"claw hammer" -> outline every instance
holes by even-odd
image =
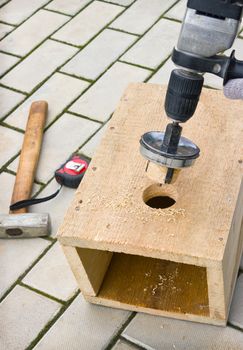
[[[12,195],[11,204],[30,198],[41,148],[44,127],[46,120],[48,105],[46,101],[36,101],[31,104],[31,106],[28,119],[23,143],[14,187]],[[29,238],[49,235],[50,225],[50,221],[48,213],[27,213],[27,208],[23,208],[17,210],[11,211],[7,214],[0,214],[0,238]]]

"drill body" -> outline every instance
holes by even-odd
[[[182,128],[180,124],[187,122],[194,114],[199,100],[204,81],[203,74],[207,72],[212,73],[222,78],[225,85],[230,79],[243,78],[243,62],[237,60],[234,55],[234,50],[230,57],[220,54],[231,47],[237,35],[241,21],[243,1],[231,0],[188,0],[187,7],[178,42],[172,54],[172,59],[176,66],[181,67],[172,71],[168,86],[165,102],[165,110],[168,117],[171,121],[163,133],[149,132],[143,135],[140,141],[140,146],[141,153],[147,160],[167,168],[167,174],[162,182],[167,183],[171,183],[173,178],[174,170],[191,166],[200,155],[200,150],[193,142],[181,136],[182,132]]]

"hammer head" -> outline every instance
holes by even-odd
[[[48,213],[41,214],[37,213],[26,213],[24,214],[12,214],[0,215],[0,238],[32,238],[36,237],[47,236],[50,232],[50,221]]]

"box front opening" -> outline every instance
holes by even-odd
[[[154,309],[174,313],[191,314],[203,316],[209,316],[209,309],[206,268],[202,267],[135,255],[119,253],[114,253],[104,275],[103,281],[100,286],[97,297],[102,299],[115,301],[124,304],[138,307]],[[80,258],[82,255],[82,250],[87,252],[87,249],[77,248]],[[100,261],[92,262],[98,266],[97,273],[100,267]]]

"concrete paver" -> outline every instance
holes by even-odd
[[[139,345],[157,350],[169,350],[178,349],[182,350],[195,349],[215,349],[219,350],[242,349],[243,339],[243,332],[237,330],[229,327],[219,327],[190,322],[175,320],[167,318],[158,317],[142,314],[137,314],[125,330],[122,335],[126,338]]]
[[[9,112],[26,97],[22,94],[2,87],[0,87],[1,109],[0,112],[0,118],[2,118]]]
[[[39,89],[26,100],[12,113],[9,116],[6,120],[6,123],[19,128],[25,130],[27,120],[30,106],[33,101],[40,100],[44,100],[48,101],[48,114],[46,123],[46,127],[73,101],[87,88],[89,84],[87,82],[64,75],[65,74],[55,73],[52,77],[45,82]]]
[[[32,269],[26,276],[23,280],[24,283],[34,288],[44,292],[57,298],[63,300],[67,300],[71,298],[78,289],[77,284],[59,243],[57,242],[47,253]]]
[[[150,78],[148,82],[150,83],[161,84],[168,84],[168,83],[170,76],[172,70],[176,68],[174,64],[171,59],[170,57],[155,74]]]
[[[149,0],[151,1],[143,0],[137,0],[131,7],[115,21],[112,23],[111,27],[137,34],[142,34],[171,6],[175,3],[175,0],[162,0],[164,1],[156,0]]]
[[[186,8],[187,0],[181,0],[166,13],[166,17],[175,19],[181,21],[183,20],[186,10]]]
[[[109,66],[111,64],[136,40],[135,36],[123,33],[107,29],[109,30],[105,30],[99,35],[86,47],[65,65],[62,69],[64,72],[75,75],[75,76],[82,77],[93,80],[97,79],[99,75],[105,71]],[[99,57],[99,60],[96,58]]]
[[[66,45],[49,40],[44,43],[8,73],[2,78],[2,83],[10,87],[18,89],[25,92],[30,92],[39,84],[49,76],[56,68],[64,63],[76,53],[78,49]]]
[[[69,348],[73,350],[78,350],[82,349],[89,350],[97,350],[104,349],[114,335],[128,318],[129,312],[121,310],[117,310],[89,304],[84,300],[83,296],[79,295],[78,296],[67,310],[41,340],[34,349],[52,350]]]
[[[134,82],[143,81],[151,73],[144,69],[136,67],[126,64],[117,62],[85,93],[70,107],[70,111],[101,121],[106,121],[114,110],[124,90],[129,82]]]
[[[5,5],[0,9],[0,19],[5,22],[15,25],[19,24],[27,18],[42,6],[49,2],[49,0],[20,0],[22,1],[16,0],[11,0]]]
[[[0,336],[0,349],[17,350],[24,350],[38,334],[48,321],[53,318],[60,308],[61,305],[40,295],[20,286],[16,286],[12,292],[6,297],[0,305],[0,314],[1,312],[0,325],[1,332],[4,336]]]
[[[94,1],[79,14],[73,19],[69,22],[60,30],[53,36],[54,38],[71,44],[80,46],[83,45],[93,37],[123,10],[120,6],[118,6],[111,4]]]
[[[36,178],[40,181],[45,183],[53,177],[56,169],[78,148],[100,127],[101,124],[91,121],[66,113],[61,117],[59,121],[53,124],[44,134],[42,150],[38,166]]]
[[[20,151],[22,144],[23,138],[23,134],[13,130],[6,127],[0,126],[0,151],[1,149],[0,156],[0,168],[7,162],[15,155]]]
[[[16,281],[34,262],[48,246],[51,243],[46,240],[39,238],[35,239],[17,240],[10,240],[4,239],[0,240],[0,297],[2,297],[6,292]],[[1,310],[1,303],[0,308]]]
[[[85,155],[90,158],[92,158],[102,139],[102,137],[103,137],[108,125],[108,123],[101,128],[83,147],[82,147],[80,151]]]
[[[14,27],[10,25],[2,23],[0,23],[0,39],[1,39],[7,35],[5,34],[7,34],[14,29]]]
[[[162,19],[141,39],[124,55],[122,56],[121,60],[132,63],[138,64],[138,65],[150,68],[156,68],[164,60],[170,55],[173,48],[174,47],[180,31],[180,24],[164,19]],[[163,35],[164,32],[167,35]]]
[[[68,15],[74,15],[78,12],[85,6],[92,1],[90,0],[54,0],[48,4],[45,8],[48,9],[61,12],[62,13],[64,13]]]
[[[231,307],[229,318],[229,322],[233,325],[238,327],[242,329],[243,331],[243,274],[241,274],[238,279],[237,282]]]
[[[135,345],[131,345],[133,344],[127,342],[124,340],[119,340],[112,349],[113,350],[136,350],[139,348]]]
[[[50,214],[51,220],[51,228],[52,226],[51,234],[54,239],[57,233],[58,228],[61,223],[66,212],[73,198],[75,193],[75,189],[67,188],[68,187],[63,187],[60,194],[54,199],[50,201],[42,203],[35,207],[30,207],[30,212],[36,212],[40,213],[47,212]],[[53,193],[57,190],[59,186],[54,178],[37,197],[38,198],[47,196]],[[67,159],[63,159],[63,162]]]
[[[1,76],[14,65],[19,61],[19,58],[6,54],[0,52],[0,59],[1,63],[0,68],[0,76]]]
[[[32,50],[42,41],[56,30],[68,20],[66,16],[59,14],[43,10],[40,10],[31,17],[1,41],[0,45],[0,49],[3,51],[18,55],[23,56],[30,52]],[[45,23],[45,25],[42,24]]]

